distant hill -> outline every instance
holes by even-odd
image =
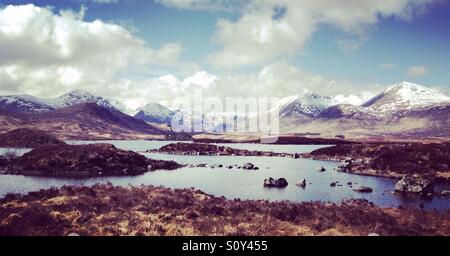
[[[421,139],[425,138],[441,139],[450,137],[450,97],[424,86],[407,82],[395,84],[361,105],[337,104],[333,97],[323,96],[308,92],[281,99],[271,110],[246,116],[241,113],[204,113],[185,109],[173,110],[156,103],[150,103],[142,108],[132,117],[122,112],[123,106],[119,103],[81,91],[74,91],[53,99],[43,99],[27,95],[11,96],[0,96],[0,131],[7,131],[21,127],[36,128],[51,132],[61,138],[146,138],[150,135],[160,135],[171,134],[180,130],[201,133],[226,133],[223,128],[233,128],[238,122],[240,126],[248,127],[248,124],[258,122],[264,114],[279,113],[278,120],[281,134],[318,134],[317,136],[332,138],[336,136],[343,136],[347,138],[410,138]],[[171,127],[172,123],[176,123],[178,127]]]
[[[0,134],[0,147],[13,148],[34,148],[49,145],[61,145],[66,144],[62,141],[57,139],[53,136],[45,132],[39,130],[33,129],[29,129],[21,128],[6,133]]]
[[[9,130],[20,127],[24,128],[37,129],[49,132],[60,138],[67,139],[130,139],[163,138],[166,132],[147,123],[125,114],[120,111],[106,108],[93,103],[84,103],[40,113],[16,113],[0,112],[0,124],[2,121],[5,125],[0,128],[1,129]]]

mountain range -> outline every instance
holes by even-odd
[[[339,135],[349,137],[381,137],[385,136],[408,137],[450,137],[450,97],[426,87],[408,82],[399,82],[361,105],[335,104],[333,98],[312,93],[303,93],[281,99],[271,111],[279,113],[281,133],[314,133],[329,137]],[[145,138],[151,135],[159,136],[170,133],[172,121],[179,122],[182,117],[195,125],[203,126],[209,131],[221,131],[223,127],[229,127],[233,125],[223,121],[226,114],[238,123],[248,119],[257,119],[262,113],[247,117],[233,113],[205,114],[189,110],[173,110],[156,103],[150,103],[137,111],[133,117],[123,113],[124,107],[118,102],[81,91],[74,91],[52,99],[44,99],[26,95],[0,96],[0,130],[9,130],[15,127],[36,127],[40,129],[54,131],[62,137],[73,138],[81,137],[94,138],[129,138],[140,137]]]
[[[0,96],[0,109],[3,109],[13,113],[40,113],[50,111],[55,109],[62,108],[84,103],[93,103],[110,110],[122,110],[125,108],[117,102],[111,103],[111,100],[96,96],[84,91],[76,90],[77,91],[72,91],[57,98],[40,98],[28,95]]]

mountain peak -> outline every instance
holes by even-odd
[[[94,95],[86,91],[80,90],[75,90],[67,93],[55,99],[53,99],[53,105],[57,107],[56,108],[69,106],[84,103],[94,103],[102,107],[104,107],[111,110],[117,110],[117,108],[107,99],[97,96]]]
[[[370,107],[371,109],[381,113],[393,113],[399,111],[404,111],[418,109],[422,109],[450,102],[450,98],[443,94],[435,90],[416,84],[404,81],[399,83],[395,84],[362,105],[364,107]]]
[[[393,91],[403,90],[416,91],[434,91],[430,89],[421,85],[405,81],[403,81],[390,86],[385,92],[385,93]]]
[[[163,105],[156,103],[149,103],[143,107],[136,113],[135,117],[142,120],[147,122],[162,123],[166,123],[170,122],[174,114],[175,113]]]
[[[73,96],[80,97],[93,97],[93,94],[90,93],[86,91],[77,89],[78,90],[73,90],[61,96],[62,97],[75,97]]]

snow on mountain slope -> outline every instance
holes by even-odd
[[[339,105],[334,105],[328,108],[323,111],[317,116],[318,118],[331,119],[336,119],[345,117],[355,119],[361,119],[359,120],[368,119],[376,119],[379,117],[368,108],[347,104],[337,104]]]
[[[365,103],[361,106],[368,108],[373,112],[383,115],[392,115],[400,112],[418,110],[440,105],[446,103],[450,103],[450,98],[439,92],[420,85],[407,82],[400,82],[390,87],[386,90]]]
[[[172,124],[172,129],[175,131],[194,132],[215,132],[217,125],[212,118],[205,114],[197,111],[189,110],[177,110],[174,115],[172,121],[173,119],[173,124],[177,124],[174,127]]]
[[[175,112],[171,110],[166,107],[156,103],[149,103],[138,111],[135,115],[135,117],[144,121],[148,122],[161,123],[165,123],[170,124],[173,116],[174,116]]]
[[[120,110],[113,105],[110,101],[104,98],[97,96],[95,96],[85,91],[75,90],[54,99],[48,99],[48,101],[53,107],[58,108],[66,107],[71,106],[78,104],[89,103],[94,103],[102,107],[113,110]]]
[[[28,95],[22,95],[0,96],[0,108],[14,113],[23,112],[30,112],[39,113],[49,111],[55,109],[86,103],[94,103],[102,107],[112,110],[117,110],[121,111],[126,108],[117,102],[114,103],[110,100],[81,91],[73,91],[56,98],[40,98]]]
[[[33,96],[27,95],[13,95],[11,96],[0,96],[0,108],[14,113],[27,112],[32,112],[39,113],[52,110],[55,108],[46,102],[46,101]]]
[[[310,117],[315,117],[319,115],[324,110],[332,105],[332,97],[326,97],[311,93],[305,93],[301,94],[284,98],[277,102],[275,107],[269,112],[278,111],[280,118],[287,117],[298,116],[300,115]]]

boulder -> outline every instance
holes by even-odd
[[[440,195],[443,196],[450,196],[450,191],[448,190],[444,190],[440,192]]]
[[[296,184],[298,186],[304,188],[306,187],[306,179],[303,179],[302,181]]]
[[[269,179],[265,179],[264,182],[264,186],[267,187],[271,187],[284,188],[288,186],[288,183],[286,179],[284,178],[275,179],[271,177]]]
[[[336,172],[348,172],[350,164],[349,166],[349,164],[346,164],[338,166],[336,170],[338,171]]]
[[[330,183],[331,188],[332,187],[336,187],[337,183],[335,182],[331,182],[333,183]]]
[[[373,189],[369,187],[365,186],[361,186],[352,190],[354,191],[364,193],[372,193],[373,191]]]
[[[433,193],[434,191],[434,181],[431,179],[415,175],[413,176],[406,176],[396,183],[395,187],[395,191],[397,192],[406,193],[416,193],[425,195],[429,193]]]
[[[326,172],[326,168],[322,167],[317,170],[321,172]]]
[[[245,163],[242,167],[242,169],[248,170],[252,170],[256,167],[251,163]]]

